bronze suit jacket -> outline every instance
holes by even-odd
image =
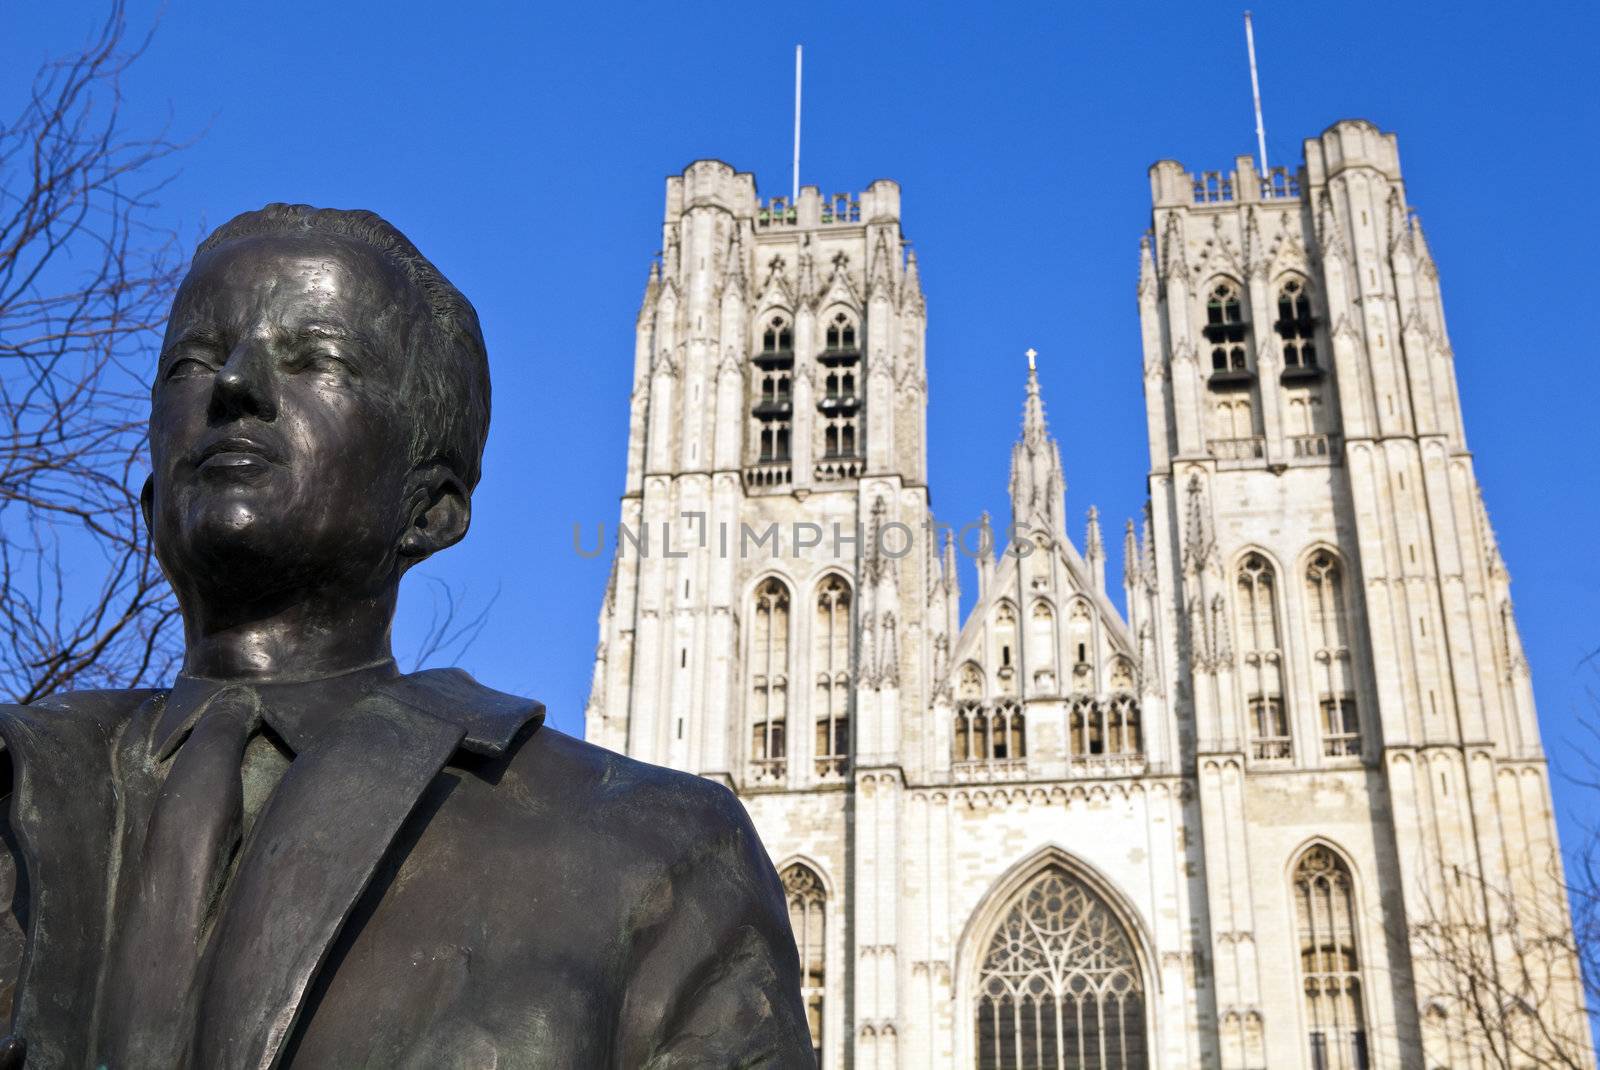
[[[327,722],[313,746],[297,754],[249,833],[207,945],[212,959],[187,1064],[199,1070],[294,1067],[700,1068],[813,1066],[793,943],[777,878],[740,803],[728,790],[700,778],[639,763],[541,726],[543,706],[486,689],[457,669],[394,677]],[[90,1067],[122,845],[150,787],[136,782],[167,692],[79,692],[25,707],[0,706],[11,814],[0,856],[0,906],[10,885],[10,910],[0,917],[0,956],[14,1033],[27,1039],[29,1069]]]

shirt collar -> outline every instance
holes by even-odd
[[[254,691],[259,699],[264,720],[296,754],[312,746],[331,712],[347,708],[377,686],[398,676],[398,669],[392,658],[332,676],[301,680],[273,680],[251,681],[226,680],[179,674],[154,729],[155,757],[164,762],[181,744],[215,695],[230,687],[243,687]]]

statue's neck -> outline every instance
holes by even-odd
[[[227,680],[294,680],[339,675],[392,658],[390,630],[395,607],[394,589],[372,598],[351,598],[347,593],[326,598],[310,595],[285,604],[248,607],[196,607],[185,612],[186,647],[183,672],[190,675]]]

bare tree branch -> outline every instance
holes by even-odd
[[[129,136],[122,128],[121,77],[149,43],[128,44],[123,0],[113,0],[104,26],[80,52],[43,64],[17,117],[0,132],[0,525],[0,694],[23,703],[67,688],[136,686],[167,675],[179,655],[176,606],[142,532],[137,485],[147,468],[144,455],[148,371],[180,272],[175,235],[149,225],[155,197],[168,179],[162,165],[181,147],[165,129],[149,137]]]
[[[464,620],[457,619],[465,610],[465,605],[458,604],[457,593],[448,583],[436,577],[425,577],[432,588],[430,624],[412,659],[411,671],[421,670],[435,657],[445,654],[453,661],[458,660],[480,635],[500,594],[499,585],[480,611]]]

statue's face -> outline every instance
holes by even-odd
[[[395,575],[396,546],[406,527],[411,410],[402,394],[405,364],[428,313],[412,285],[377,252],[354,240],[314,233],[246,238],[226,243],[198,258],[175,299],[153,388],[151,431],[153,473],[146,502],[158,556],[180,592],[200,590],[243,599],[266,598],[332,582],[357,592],[376,589]]]

